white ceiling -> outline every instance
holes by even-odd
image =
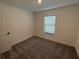
[[[78,4],[79,2],[79,0],[43,0],[43,3],[41,5],[36,3],[36,0],[0,0],[0,2],[10,5],[20,8],[22,8],[22,9],[34,12],[45,10],[53,8],[56,8],[65,6],[74,4]]]

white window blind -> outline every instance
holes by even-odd
[[[56,22],[56,16],[45,16],[44,19],[44,32],[48,34],[55,34],[55,30]]]

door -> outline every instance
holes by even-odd
[[[5,18],[5,12],[4,12],[0,10],[0,54],[9,50],[10,49],[9,44],[9,42],[7,30],[7,20]]]

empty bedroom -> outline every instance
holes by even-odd
[[[79,59],[79,0],[0,0],[0,59]]]

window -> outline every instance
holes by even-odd
[[[56,16],[45,16],[44,19],[44,32],[48,34],[55,34],[55,30],[56,20]]]

